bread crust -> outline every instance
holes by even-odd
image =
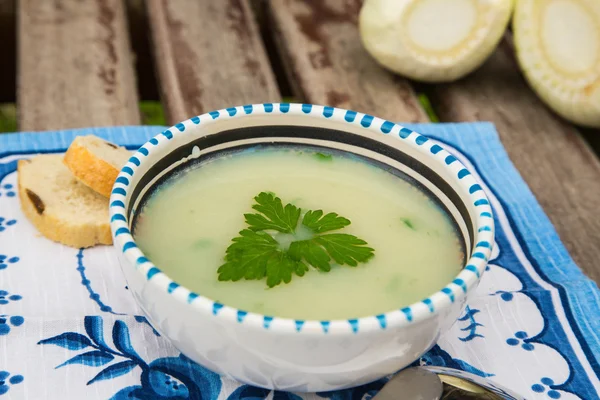
[[[27,160],[19,160],[18,163],[17,183],[21,207],[24,214],[40,233],[47,238],[74,248],[81,248],[90,247],[99,244],[103,244],[108,245],[112,244],[112,237],[110,227],[108,220],[99,224],[92,224],[88,223],[80,224],[74,224],[70,221],[61,219],[52,214],[50,210],[45,210],[40,213],[32,201],[26,189],[35,192],[35,188],[28,188],[23,185],[22,178],[24,174],[23,169],[31,162]]]
[[[85,145],[81,145],[76,139],[70,146],[64,156],[63,162],[72,173],[79,181],[105,197],[109,198],[115,181],[120,171],[109,163],[93,154]]]

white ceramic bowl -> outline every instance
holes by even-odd
[[[116,180],[110,201],[111,227],[129,289],[153,326],[189,358],[214,371],[252,385],[289,391],[326,391],[364,384],[394,372],[412,363],[434,345],[441,333],[454,323],[484,272],[494,239],[492,210],[481,186],[459,161],[432,140],[395,123],[352,111],[306,104],[282,104],[247,105],[216,111],[189,119],[166,130],[146,143],[133,155]],[[159,179],[187,161],[235,147],[283,142],[323,146],[360,154],[408,174],[439,200],[456,222],[465,244],[467,264],[457,277],[441,290],[417,303],[380,314],[356,319],[323,321],[296,320],[250,313],[221,304],[185,288],[185,282],[174,282],[149,261],[136,245],[130,231],[132,216],[144,195]]]

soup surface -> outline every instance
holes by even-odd
[[[135,223],[134,236],[139,246],[149,259],[173,280],[197,293],[238,309],[279,317],[322,320],[354,318],[378,314],[400,308],[425,298],[449,283],[464,265],[463,249],[454,225],[444,211],[421,190],[409,181],[357,158],[339,153],[320,153],[310,148],[255,148],[210,159],[174,175],[156,189],[145,202]],[[268,288],[265,280],[219,281],[217,270],[224,262],[225,251],[241,230],[247,228],[243,214],[253,212],[254,197],[263,192],[274,192],[284,204],[291,203],[302,209],[302,214],[309,210],[322,210],[326,213],[334,212],[350,220],[352,224],[339,231],[362,238],[374,251],[374,257],[356,267],[333,265],[330,272],[321,272],[311,267],[303,277],[293,276],[290,283]]]

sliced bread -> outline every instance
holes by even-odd
[[[126,149],[92,135],[78,136],[71,144],[64,157],[64,163],[76,178],[95,191],[106,197],[110,197],[111,190],[114,183],[120,170],[125,164],[131,155],[131,152]]]
[[[41,234],[52,240],[77,248],[93,246],[97,244],[111,244],[112,240],[109,222],[108,199],[79,182],[62,162],[63,155],[48,154],[35,156],[29,160],[18,160],[18,186],[21,206],[24,213]]]

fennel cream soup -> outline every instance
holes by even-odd
[[[155,189],[143,205],[134,225],[134,235],[138,245],[148,258],[173,280],[195,292],[219,302],[242,310],[280,317],[319,320],[355,318],[387,312],[423,299],[449,283],[464,265],[463,249],[453,222],[437,204],[411,182],[362,160],[342,153],[319,152],[310,148],[295,149],[263,148],[247,150],[211,159],[179,172]],[[249,220],[244,214],[253,214]]]

